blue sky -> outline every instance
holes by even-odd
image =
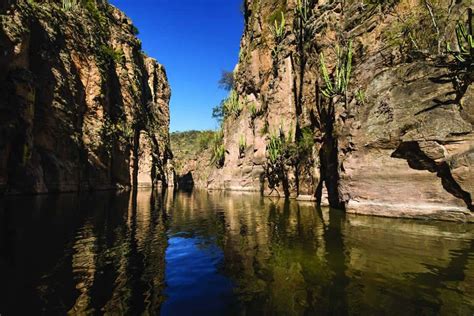
[[[217,83],[221,75],[222,70],[232,70],[237,62],[240,40],[243,29],[243,17],[240,11],[241,0],[110,0],[110,3],[121,9],[129,16],[140,31],[139,37],[142,41],[144,50],[148,55],[157,59],[166,68],[172,91],[172,97],[170,105],[171,115],[171,131],[213,129],[217,127],[217,123],[211,118],[212,108],[226,96],[227,92],[219,89]]]

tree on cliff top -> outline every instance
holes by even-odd
[[[219,88],[221,88],[227,91],[231,91],[234,87],[234,75],[232,71],[228,71],[224,70],[223,72],[222,70],[221,78],[218,82]]]

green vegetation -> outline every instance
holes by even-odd
[[[255,102],[250,102],[247,104],[250,117],[250,126],[253,130],[255,126],[254,122],[257,117],[263,115],[264,113],[264,109],[260,107],[258,109]]]
[[[295,9],[295,11],[297,19],[300,19],[302,23],[302,25],[304,25],[308,22],[310,15],[309,3],[308,0],[297,0],[297,5]]]
[[[81,4],[92,16],[97,23],[98,23],[101,28],[105,27],[107,23],[107,19],[104,13],[99,9],[95,0],[82,0]]]
[[[225,154],[226,152],[224,144],[224,134],[222,130],[218,130],[214,135],[212,142],[212,150],[211,163],[212,163],[218,168],[219,168],[223,167],[225,160]]]
[[[243,107],[242,103],[239,101],[239,97],[236,91],[232,90],[228,98],[224,100],[223,106],[224,112],[224,116],[226,117],[231,116],[238,117],[242,111]]]
[[[280,11],[280,17],[275,19],[274,18],[273,24],[271,28],[273,35],[277,44],[281,43],[284,37],[285,28],[286,24],[284,12]]]
[[[285,28],[286,24],[284,12],[279,10],[280,14],[280,18],[274,18],[272,23],[270,27],[275,41],[275,46],[272,50],[272,55],[275,60],[277,60],[278,56],[279,55],[281,50],[281,46],[280,45],[284,38],[285,34]]]
[[[125,57],[123,50],[120,49],[116,50],[113,48],[109,46],[105,45],[101,45],[99,48],[99,54],[103,61],[107,62],[111,62],[111,61],[117,64],[118,64],[122,63]]]
[[[468,11],[467,28],[462,21],[459,21],[456,26],[455,33],[456,31],[457,51],[452,50],[450,45],[451,44],[447,43],[447,49],[448,53],[452,55],[460,65],[468,70],[474,68],[474,43],[472,27],[472,10]]]
[[[134,128],[132,123],[127,122],[125,118],[119,119],[115,122],[111,119],[109,115],[106,115],[104,119],[104,123],[100,132],[100,136],[102,141],[102,144],[108,154],[111,154],[113,147],[113,145],[119,142],[123,144],[131,144],[135,129]]]
[[[269,125],[268,121],[265,121],[264,125],[263,126],[260,131],[260,135],[263,136],[267,134],[268,134],[269,130]]]
[[[78,6],[77,0],[62,0],[62,5],[64,10],[67,11],[68,11]]]
[[[223,89],[227,91],[230,91],[234,89],[234,73],[231,71],[224,71],[226,70],[222,71],[221,78],[218,82],[219,88]]]
[[[209,159],[212,164],[219,168],[223,166],[225,159],[225,155],[226,151],[224,145],[224,135],[222,130],[216,131],[207,130],[205,131],[194,131],[174,132],[170,134],[171,147],[174,157],[175,168],[179,174],[187,163],[191,160],[198,160],[201,158]]]
[[[446,52],[443,48],[450,39],[452,34],[456,32],[458,36],[465,37],[459,33],[462,23],[455,26],[453,16],[458,14],[466,8],[470,10],[468,2],[454,1],[449,2],[437,0],[419,0],[418,4],[409,6],[401,4],[392,12],[396,19],[384,32],[385,41],[388,45],[397,47],[402,57],[409,61],[415,59],[426,58],[437,59],[440,57],[444,57]]]
[[[239,139],[239,157],[244,157],[245,155],[245,151],[247,147],[247,143],[246,139],[244,135],[241,135]]]
[[[285,138],[283,133],[280,129],[279,133],[275,133],[270,135],[269,136],[267,148],[268,158],[271,164],[276,164],[279,159],[283,156],[284,150]]]
[[[286,136],[281,127],[280,126],[279,132],[268,135],[267,152],[267,162],[265,165],[265,171],[269,183],[269,187],[273,189],[277,187],[281,184],[285,184],[288,180],[287,175],[287,166],[292,166],[298,169],[303,164],[312,160],[311,156],[315,142],[312,130],[308,127],[301,129],[297,136],[296,142],[293,141],[293,136],[291,132]]]
[[[221,101],[220,105],[213,108],[212,117],[216,119],[220,122],[224,119],[224,120],[230,117],[238,117],[241,113],[243,109],[243,104],[239,100],[239,96],[235,90],[231,90],[229,96],[225,99]]]
[[[292,139],[293,137],[292,133],[287,134],[286,136],[281,127],[277,133],[273,133],[269,135],[267,147],[268,159],[271,164],[275,164],[279,161],[293,163],[297,163],[311,153],[314,145],[314,139],[312,130],[308,127],[301,128],[300,135],[295,143]]]
[[[348,46],[346,49],[341,50],[339,46],[336,46],[337,63],[335,68],[331,79],[328,69],[325,62],[325,58],[323,53],[320,54],[320,61],[321,71],[325,85],[325,86],[321,91],[324,96],[328,98],[338,95],[344,96],[347,90],[349,84],[352,66],[352,43],[350,40]]]
[[[221,78],[218,82],[219,87],[227,91],[230,91],[229,95],[226,99],[222,100],[220,104],[214,107],[212,111],[212,117],[216,119],[220,123],[227,118],[231,116],[238,117],[242,111],[243,107],[243,103],[239,102],[239,97],[237,93],[234,89],[235,81],[233,72],[223,71]]]
[[[135,36],[139,35],[139,31],[137,27],[136,26],[132,24],[131,26],[131,30],[132,32]]]
[[[177,172],[180,174],[184,166],[191,160],[195,160],[210,154],[206,153],[213,147],[213,142],[216,132],[211,130],[199,131],[191,130],[193,131],[177,132],[170,133],[170,140],[174,163]]]
[[[365,95],[365,91],[361,89],[359,89],[356,93],[355,97],[356,97],[357,102],[362,105],[364,104],[366,99]]]
[[[258,111],[254,102],[250,102],[252,103],[249,103],[248,107],[250,115],[252,120],[256,118],[258,115]]]

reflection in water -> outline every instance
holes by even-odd
[[[46,313],[61,314],[165,314],[281,314],[288,315],[311,314],[423,314],[472,315],[474,311],[474,225],[455,223],[435,223],[352,216],[335,210],[315,209],[313,204],[267,199],[252,194],[216,192],[166,193],[139,191],[128,194],[103,193],[82,195],[67,195],[14,198],[10,197],[0,201],[0,313],[5,315]]]

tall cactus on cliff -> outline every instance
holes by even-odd
[[[349,41],[348,48],[342,49],[338,46],[336,46],[336,50],[337,62],[335,67],[333,76],[331,76],[327,67],[324,55],[321,51],[320,55],[320,62],[321,72],[325,85],[325,86],[321,91],[324,96],[328,98],[333,97],[337,95],[345,95],[349,84],[352,68],[352,41]]]
[[[271,28],[276,42],[279,43],[283,40],[284,33],[286,24],[285,17],[285,16],[283,12],[280,12],[280,18],[279,22],[278,19],[275,19],[274,24]]]

